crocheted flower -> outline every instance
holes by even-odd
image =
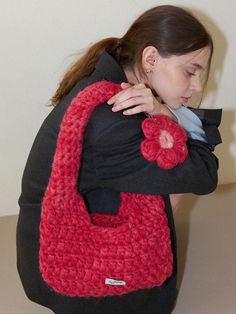
[[[163,115],[157,115],[153,117],[145,119],[142,124],[142,129],[146,138],[142,141],[141,146],[141,151],[144,158],[151,162],[155,161],[160,168],[165,169],[170,169],[174,167],[178,164],[183,163],[188,153],[188,151],[186,143],[187,139],[187,135],[184,129],[171,119],[167,116]]]

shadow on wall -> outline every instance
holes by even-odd
[[[175,220],[177,239],[177,250],[178,270],[177,287],[179,288],[181,285],[183,279],[185,266],[186,262],[186,258],[188,247],[189,242],[190,222],[191,211],[195,206],[199,197],[199,196],[191,194],[186,194],[178,207],[179,207],[175,215]]]
[[[236,123],[235,118],[235,111],[231,110],[225,110],[227,111],[223,111],[222,120],[220,128],[221,135],[222,137],[223,143],[216,147],[216,154],[220,161],[224,161],[224,163],[219,165],[219,179],[220,183],[227,183],[236,182],[236,169],[235,158],[230,150],[231,150],[232,145],[235,145],[236,139],[233,131],[233,127]]]
[[[199,18],[209,31],[213,38],[214,46],[214,52],[211,66],[211,70],[208,82],[204,92],[204,96],[207,97],[207,108],[212,109],[216,109],[217,97],[220,84],[222,76],[224,65],[225,56],[227,51],[227,42],[226,37],[223,32],[217,24],[217,21],[214,20],[205,13],[198,9],[193,8],[191,11]],[[235,123],[235,112],[232,110],[223,111],[222,120],[220,128],[223,143],[216,147],[216,151],[215,152],[220,161],[225,162],[222,164],[220,164],[219,171],[219,183],[230,183],[236,181],[236,170],[235,157],[230,150],[232,146],[235,142],[235,138],[233,130]],[[201,95],[196,95],[192,100],[191,106],[196,108],[201,101]],[[222,103],[221,107],[225,106]]]
[[[193,97],[190,106],[197,108],[207,95],[207,108],[212,109],[217,109],[215,105],[217,102],[218,89],[221,81],[224,65],[225,56],[227,51],[227,42],[226,37],[215,20],[214,20],[204,12],[196,8],[191,8],[191,10],[196,17],[198,17],[208,30],[212,36],[214,44],[214,52],[211,65],[210,75],[204,91],[204,95],[197,95]],[[175,215],[175,220],[177,237],[178,257],[178,280],[177,284],[179,288],[183,278],[189,241],[191,211],[196,206],[199,196],[190,194],[186,194],[183,201],[180,205],[181,210]],[[233,131],[233,127],[235,120],[233,111],[223,112],[222,120],[220,129],[222,138],[224,143],[218,146],[216,150],[217,157],[221,160],[224,160],[225,165],[219,166],[224,168],[224,178],[232,177],[232,171],[235,171],[234,158],[230,154],[230,146],[235,141]],[[234,177],[236,177],[236,173],[234,173]]]
[[[207,103],[207,108],[215,108],[215,103],[216,103],[218,87],[219,87],[222,76],[224,65],[225,56],[227,51],[227,42],[226,37],[223,32],[217,24],[217,21],[215,21],[204,12],[198,9],[193,8],[192,11],[195,16],[202,22],[209,32],[213,39],[214,47],[214,51],[211,66],[210,75],[207,84],[205,88],[203,98],[201,94],[192,98],[195,103],[194,107],[198,104],[200,104],[204,97],[209,96]]]
[[[193,223],[197,223],[194,217],[200,219],[203,224],[205,218],[204,213],[207,212],[208,218],[212,216],[213,222],[215,218],[214,214],[218,215],[217,219],[221,219],[226,212],[227,206],[233,206],[234,202],[234,198],[235,184],[225,184],[223,185],[219,185],[216,190],[211,195],[207,195],[201,196],[190,194],[186,194],[181,202],[179,208],[175,214],[175,221],[177,238],[178,266],[178,279],[177,286],[180,287],[182,283],[185,269],[186,265],[186,261],[187,255],[189,251],[190,234],[190,229]],[[195,234],[192,233],[192,241],[190,245],[193,245],[194,241],[198,237],[195,230]],[[228,203],[225,202],[228,200]],[[192,251],[191,247],[190,251]]]

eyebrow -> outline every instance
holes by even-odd
[[[200,64],[196,63],[192,63],[193,67],[194,66],[200,70],[204,70],[204,69]]]

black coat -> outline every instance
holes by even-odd
[[[73,314],[88,314],[92,313],[111,314],[165,314],[170,313],[175,301],[176,293],[176,248],[175,233],[172,213],[168,195],[174,193],[185,193],[206,194],[211,192],[217,187],[217,158],[212,154],[211,146],[196,140],[188,139],[188,146],[189,154],[184,163],[170,170],[164,170],[157,167],[156,163],[151,163],[144,159],[140,152],[140,144],[144,137],[141,128],[141,123],[145,117],[144,113],[126,117],[120,112],[114,114],[106,103],[100,105],[93,113],[86,130],[80,177],[78,184],[79,189],[87,203],[89,212],[97,212],[116,213],[120,202],[119,191],[147,194],[160,194],[164,196],[169,224],[171,231],[172,249],[174,256],[174,270],[172,275],[162,286],[151,289],[147,289],[120,296],[107,297],[98,299],[63,296],[51,290],[43,280],[39,270],[39,229],[42,198],[49,179],[61,121],[69,104],[81,89],[97,81],[106,80],[118,83],[127,80],[120,66],[110,54],[104,53],[98,62],[94,71],[91,76],[79,82],[73,89],[51,112],[45,120],[37,135],[33,145],[24,171],[22,183],[22,192],[19,199],[20,211],[17,229],[17,266],[27,296],[33,301],[50,308],[58,313]],[[206,115],[201,119],[211,135],[211,142],[218,137],[217,124],[212,113],[200,111]],[[208,123],[207,114],[214,120]]]

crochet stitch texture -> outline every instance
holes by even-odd
[[[142,129],[146,138],[141,144],[141,151],[144,157],[151,162],[155,161],[160,168],[165,169],[170,169],[174,167],[178,164],[182,164],[186,157],[188,152],[186,143],[187,139],[187,135],[184,129],[180,128],[178,124],[173,122],[168,116],[162,115],[157,115],[152,118],[148,118],[143,121],[142,125]]]
[[[80,168],[85,128],[92,113],[95,108],[120,91],[120,86],[114,83],[104,81],[95,83],[81,91],[72,101],[62,121],[57,143],[50,179],[43,198],[40,227],[40,250],[39,255],[40,271],[45,282],[54,290],[63,295],[87,297],[91,296],[99,297],[125,294],[135,290],[160,286],[172,273],[173,258],[171,248],[170,233],[163,198],[157,195],[146,195],[121,192],[121,203],[117,215],[99,214],[89,214],[82,196],[78,190],[77,184]]]

